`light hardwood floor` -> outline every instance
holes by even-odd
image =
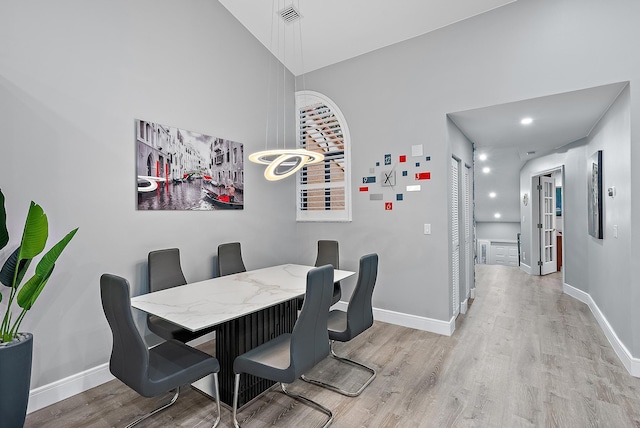
[[[358,398],[348,398],[297,380],[290,388],[322,403],[334,411],[334,427],[577,427],[640,427],[640,380],[630,376],[619,361],[587,306],[562,293],[559,273],[543,277],[529,276],[512,267],[479,265],[476,270],[477,289],[476,298],[465,315],[457,318],[455,335],[448,337],[379,322],[352,342],[338,345],[336,350],[378,369],[378,377]],[[27,418],[26,427],[121,427],[156,404],[156,399],[144,399],[115,380],[31,414]],[[270,392],[239,413],[244,428],[263,426],[296,427],[312,426],[323,419],[318,413],[276,392]],[[213,403],[190,388],[184,388],[178,403],[141,426],[145,427],[210,426],[213,420]],[[350,368],[337,367],[335,361],[328,359],[314,369],[313,376],[329,376],[346,385],[359,379]],[[221,426],[232,427],[230,410],[223,408]]]

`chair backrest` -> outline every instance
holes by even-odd
[[[103,274],[100,279],[100,290],[103,309],[112,332],[113,342],[110,360],[110,370],[112,374],[140,394],[148,378],[149,356],[148,350],[139,333],[134,323],[131,310],[129,283],[125,278],[110,274]]]
[[[378,255],[374,253],[360,257],[359,270],[357,283],[348,305],[347,312],[347,330],[350,340],[372,326],[373,322],[372,301],[372,295],[377,278],[378,262]]]
[[[332,301],[334,270],[330,264],[310,270],[307,275],[306,293],[303,306],[292,332],[290,352],[290,361],[294,368],[296,379],[329,355],[330,349],[327,326],[329,309]]]
[[[338,241],[332,240],[318,240],[318,246],[317,257],[315,263],[316,268],[327,264],[333,265],[334,269],[339,269],[339,246]],[[334,283],[332,305],[338,302],[341,298],[341,286],[339,281]]]
[[[335,269],[339,269],[339,248],[338,241],[330,240],[319,240],[317,244],[318,246],[317,257],[314,266],[319,267],[328,264],[332,265]]]
[[[247,271],[242,259],[240,242],[234,242],[232,243],[226,243],[218,246],[217,263],[219,277]]]
[[[181,285],[185,285],[187,282],[182,271],[180,261],[180,253],[178,248],[172,248],[159,250],[149,252],[148,257],[148,268],[149,290],[151,292],[157,291]]]

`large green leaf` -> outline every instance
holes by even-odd
[[[19,259],[32,259],[44,250],[48,236],[48,222],[47,217],[42,208],[42,207],[36,204],[32,200],[25,224],[20,248]]]
[[[78,227],[70,232],[57,243],[45,254],[39,262],[36,267],[36,273],[42,276],[51,269],[67,245],[71,240],[77,232]]]
[[[33,305],[49,279],[55,266],[55,263],[67,245],[77,232],[78,227],[70,232],[57,243],[45,254],[37,265],[35,271],[35,275],[28,280],[23,286],[18,294],[17,299],[18,305],[28,311]]]
[[[17,296],[17,302],[20,307],[28,311],[33,305],[51,276],[51,275],[55,266],[54,264],[43,276],[37,273],[32,276],[23,286]]]
[[[5,201],[5,197],[0,189],[0,249],[4,248],[7,244],[9,240],[9,236],[8,231],[6,225],[6,216]]]
[[[5,262],[0,272],[0,282],[8,287],[17,287],[22,280],[30,264],[32,259],[26,259],[20,260],[17,275],[16,275],[16,268],[18,261],[18,257],[20,250],[19,246]],[[17,281],[13,282],[15,274]]]

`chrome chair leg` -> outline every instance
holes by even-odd
[[[130,428],[136,425],[159,412],[169,407],[174,404],[177,400],[179,395],[179,388],[175,388],[175,393],[171,400],[167,403],[146,414],[127,425],[125,428]],[[218,378],[217,373],[214,373],[215,392],[216,396],[217,417],[213,424],[212,428],[216,428],[220,422],[221,416],[219,395],[219,391]]]
[[[287,390],[284,384],[280,382],[281,389],[284,394],[300,402],[318,410],[327,415],[328,419],[323,423],[322,428],[327,428],[333,422],[333,414],[331,410],[308,398],[298,394],[293,393]],[[237,419],[237,413],[238,407],[237,407],[239,388],[240,374],[236,374],[235,379],[233,403],[232,414],[234,428],[241,428]]]
[[[331,410],[322,405],[317,402],[310,399],[304,396],[297,394],[291,392],[286,389],[285,384],[280,383],[282,391],[284,394],[292,398],[318,410],[325,414],[329,417],[322,426],[322,428],[325,428],[332,424],[333,418],[333,414]]]
[[[377,373],[374,369],[356,361],[343,357],[337,355],[334,350],[334,341],[331,341],[331,356],[338,361],[357,367],[369,372],[370,376],[358,390],[354,392],[345,390],[332,384],[326,383],[320,380],[308,378],[304,375],[301,376],[302,380],[307,382],[339,393],[346,396],[353,397],[360,395],[365,388],[375,379]]]
[[[240,375],[241,374],[235,374],[234,392],[233,401],[232,414],[234,427],[236,428],[240,428],[240,426],[237,420],[237,408],[239,391]]]
[[[161,406],[157,408],[151,412],[146,414],[134,421],[127,425],[125,428],[130,428],[136,425],[149,417],[154,415],[159,412],[169,407],[174,404],[177,400],[179,395],[179,388],[175,388],[175,393],[170,402]]]
[[[220,397],[219,392],[218,373],[213,373],[214,377],[214,381],[216,398],[217,413],[217,417],[212,426],[212,428],[216,428],[217,427],[219,423],[221,418]]]

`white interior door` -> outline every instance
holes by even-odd
[[[555,210],[556,202],[555,179],[541,175],[538,188],[540,192],[540,222],[538,226],[540,233],[540,275],[546,275],[557,271],[556,254],[555,223]]]
[[[459,195],[458,189],[459,183],[459,167],[458,162],[454,157],[451,160],[451,228],[452,250],[451,258],[452,262],[451,288],[452,292],[452,307],[453,317],[456,317],[460,311],[459,289],[460,279],[460,254],[459,223],[459,203],[458,199]]]

